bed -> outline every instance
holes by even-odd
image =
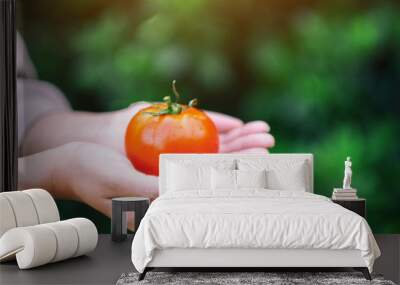
[[[296,267],[351,267],[362,271],[366,278],[370,280],[374,260],[381,255],[368,223],[360,216],[332,202],[327,198],[313,193],[313,156],[309,154],[271,154],[267,155],[231,154],[162,154],[160,158],[159,196],[151,205],[136,232],[132,245],[132,261],[136,269],[141,273],[138,279],[143,279],[147,271],[154,268],[191,267],[233,267],[241,270],[245,268]]]

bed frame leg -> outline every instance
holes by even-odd
[[[148,270],[146,267],[143,272],[139,274],[138,281],[142,281],[145,277],[146,274]]]
[[[366,280],[372,280],[371,276],[367,267],[357,267],[353,269],[356,269],[354,270],[360,271],[362,272]]]

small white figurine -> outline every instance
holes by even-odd
[[[344,178],[343,183],[343,189],[353,189],[351,188],[352,172],[352,164],[350,156],[349,158],[348,156],[345,162]]]

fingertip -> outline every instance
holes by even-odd
[[[251,144],[257,147],[269,147],[273,146],[275,142],[274,138],[271,134],[267,133],[254,133],[256,134],[251,134],[243,138],[243,141],[246,141]]]
[[[264,121],[259,120],[257,121],[253,121],[246,123],[246,127],[252,128],[256,131],[263,132],[268,132],[270,131],[270,127],[269,124]]]
[[[246,149],[259,148],[266,148],[273,147],[275,143],[273,136],[268,133],[256,133],[250,134],[245,136],[239,137],[233,140],[224,143],[220,145],[221,152],[231,152],[238,151]]]
[[[242,126],[244,124],[242,120],[236,117],[235,117],[225,114],[212,111],[205,111],[208,116],[212,119],[217,126],[217,127],[220,126],[224,129],[230,129]]]
[[[267,135],[269,135],[270,145],[269,147],[274,147],[276,142],[274,136],[270,134]]]
[[[238,153],[255,154],[261,154],[259,155],[267,154],[269,153],[267,149],[265,148],[248,148],[250,149],[245,149],[233,152],[234,153]]]

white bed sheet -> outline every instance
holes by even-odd
[[[239,191],[221,191],[214,193],[198,190],[166,193],[158,198],[151,204],[136,233],[132,245],[132,261],[136,269],[141,273],[152,259],[155,249],[178,248],[260,248],[283,249],[358,249],[371,273],[374,261],[381,254],[368,224],[362,217],[332,202],[328,198],[307,192],[249,189]]]

